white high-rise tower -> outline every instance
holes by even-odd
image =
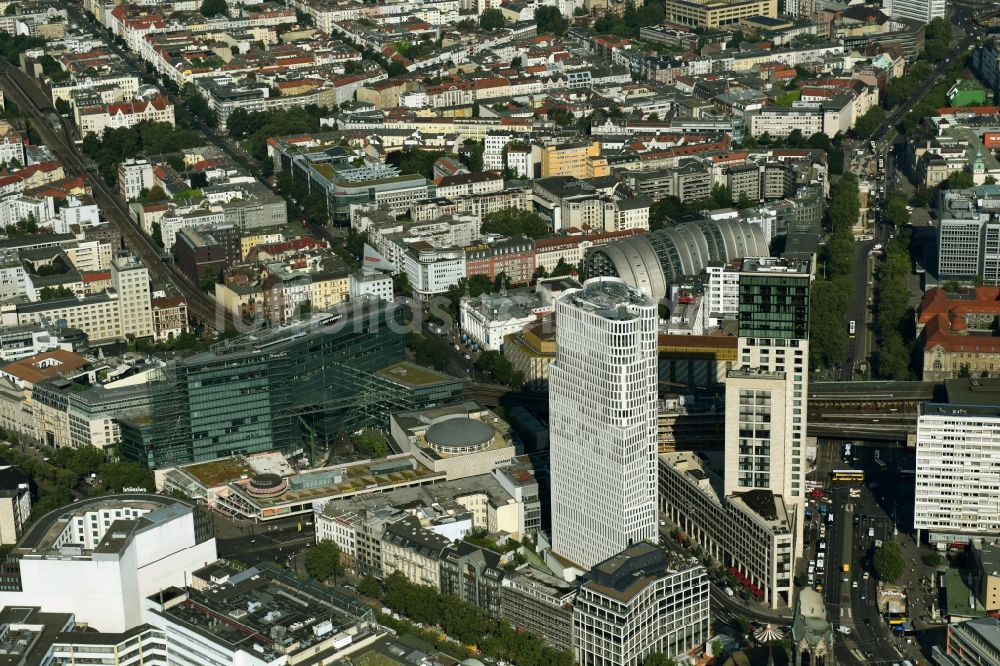
[[[617,278],[596,278],[586,281],[584,288],[564,294],[556,304],[557,356],[549,371],[550,460],[553,552],[588,569],[640,541],[656,536],[657,422],[657,327],[655,302]]]

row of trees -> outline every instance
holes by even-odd
[[[83,479],[93,473],[98,475],[86,487],[88,494],[95,495],[121,492],[124,487],[141,487],[150,490],[154,489],[152,474],[144,467],[134,463],[109,461],[102,450],[91,447],[57,449],[48,460],[24,453],[19,448],[0,444],[0,457],[17,466],[32,479],[37,488],[39,498],[32,510],[34,516],[40,516],[47,512],[71,503],[74,498],[73,493],[80,486]],[[15,438],[8,433],[0,433],[3,439],[9,441]]]
[[[261,162],[266,170],[269,162],[266,141],[269,136],[281,136],[319,131],[319,119],[331,112],[327,109],[314,105],[307,105],[302,107],[294,107],[283,109],[273,109],[261,112],[249,112],[240,108],[233,111],[226,120],[227,131],[231,137],[241,140],[244,147],[249,154]]]
[[[366,579],[358,590],[380,600],[390,609],[419,623],[439,627],[444,633],[466,645],[475,646],[477,650],[494,659],[500,659],[523,666],[571,666],[573,659],[570,653],[551,648],[536,634],[517,630],[504,621],[498,621],[486,615],[481,609],[458,598],[442,595],[432,588],[413,584],[397,571],[388,576],[381,587],[372,579]]]
[[[487,350],[480,353],[476,361],[476,367],[483,371],[491,374],[499,383],[517,390],[523,386],[525,380],[524,373],[519,370],[515,370],[508,359],[499,352]]]
[[[858,182],[854,174],[846,174],[835,184],[827,215],[827,223],[831,232],[822,251],[823,270],[815,282],[811,293],[810,322],[810,362],[813,368],[830,368],[844,361],[847,348],[847,333],[845,326],[851,298],[851,276],[854,266],[856,250],[852,230],[860,214]]]
[[[898,234],[887,246],[884,260],[879,268],[878,293],[876,308],[875,329],[879,341],[875,356],[875,368],[878,375],[883,379],[904,380],[910,378],[911,358],[915,334],[913,320],[910,316],[910,296],[906,281],[911,271],[911,262],[909,252],[910,232],[905,231]]]
[[[97,163],[100,173],[107,183],[112,184],[116,181],[118,165],[127,158],[164,153],[172,153],[184,148],[196,147],[204,144],[204,138],[196,131],[176,128],[168,123],[142,122],[130,128],[114,128],[105,130],[101,138],[91,133],[84,136],[82,150]]]

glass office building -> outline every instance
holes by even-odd
[[[389,413],[461,398],[462,380],[445,378],[417,389],[377,373],[381,369],[403,361],[404,343],[400,327],[390,325],[400,314],[393,306],[382,303],[376,306],[356,308],[337,315],[326,315],[312,322],[279,329],[267,334],[246,335],[168,366],[165,381],[150,384],[151,406],[148,414],[122,423],[123,452],[126,458],[157,468],[208,460],[226,456],[279,449],[284,452],[309,451],[311,444],[373,425],[385,425]]]

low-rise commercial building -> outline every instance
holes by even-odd
[[[446,473],[448,480],[491,473],[495,468],[509,464],[515,453],[510,426],[493,412],[471,401],[457,404],[414,411],[393,413],[390,418],[390,431],[394,441],[401,450],[411,454],[425,466],[437,473]]]

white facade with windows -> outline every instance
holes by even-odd
[[[134,159],[130,158],[119,164],[118,171],[118,178],[120,193],[127,202],[138,198],[143,189],[150,190],[154,184],[154,178],[153,165],[144,158]]]
[[[685,654],[709,638],[709,582],[704,568],[695,560],[681,557],[671,560],[664,550],[649,543],[639,543],[593,568],[590,579],[579,589],[573,612],[573,649],[576,662],[582,666],[630,666],[640,664],[653,652],[671,655]]]
[[[993,405],[934,404],[922,405],[917,422],[914,516],[915,530],[929,532],[930,542],[944,544],[967,540],[972,536],[995,536],[1000,530],[1000,418],[1000,407]]]
[[[893,19],[899,18],[916,20],[927,24],[935,18],[945,18],[947,11],[947,0],[886,0],[884,4],[885,11]]]
[[[552,531],[554,552],[588,569],[637,542],[656,537],[657,375],[657,304],[618,278],[588,279],[582,290],[570,290],[556,302],[557,357],[549,369]]]
[[[12,551],[16,559],[18,590],[0,590],[0,606],[38,606],[49,612],[74,613],[78,621],[105,632],[122,632],[143,623],[142,602],[144,598],[168,587],[184,585],[194,571],[217,559],[215,542],[208,523],[199,524],[200,519],[191,505],[158,495],[135,493],[88,499],[44,515],[29,527]]]
[[[118,296],[118,303],[120,310],[121,335],[141,338],[154,336],[148,268],[137,258],[127,254],[120,254],[112,260],[111,272],[112,284]]]
[[[709,317],[717,317],[734,316],[738,313],[739,291],[739,271],[721,263],[706,266],[708,281],[706,294]]]

